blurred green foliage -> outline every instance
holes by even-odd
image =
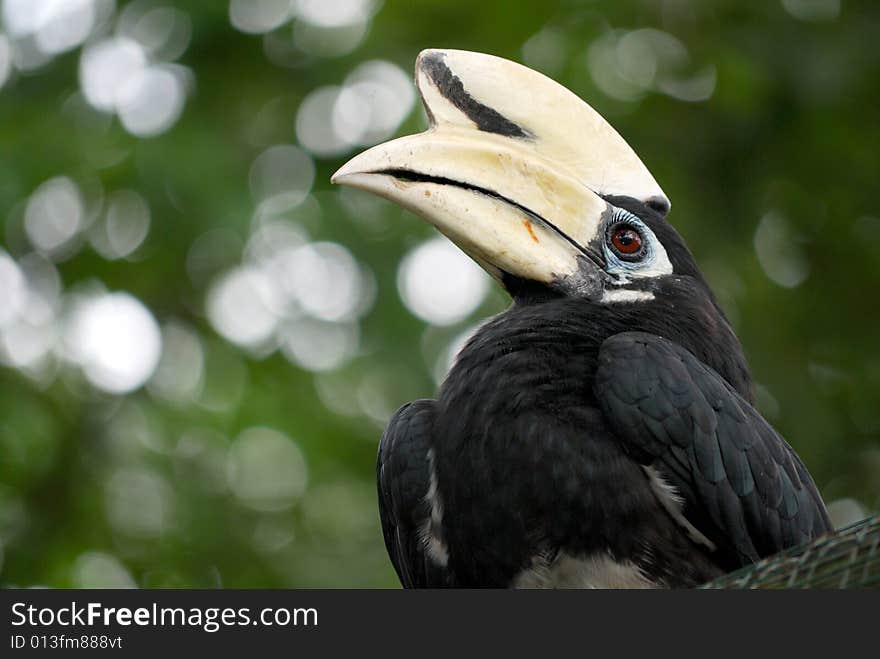
[[[51,306],[50,335],[38,360],[20,364],[27,337],[6,341],[0,375],[0,584],[57,586],[131,584],[149,587],[250,587],[391,586],[397,583],[381,542],[374,490],[374,456],[384,418],[404,401],[433,395],[438,360],[465,328],[508,303],[494,290],[461,322],[433,327],[411,313],[397,292],[398,269],[403,255],[433,234],[418,219],[388,204],[329,186],[329,175],[361,146],[351,144],[314,154],[315,178],[303,184],[309,196],[270,212],[272,223],[293,227],[310,240],[343,245],[358,263],[360,295],[371,300],[346,327],[357,335],[355,347],[329,371],[267,340],[244,346],[219,333],[207,300],[223,273],[239,266],[267,214],[255,189],[253,162],[272,145],[304,145],[294,128],[304,100],[322,86],[339,85],[363,62],[382,59],[409,73],[422,47],[453,47],[488,52],[527,63],[560,81],[596,107],[634,147],[673,201],[671,219],[689,243],[732,319],[760,386],[759,407],[802,456],[842,523],[880,506],[880,352],[877,348],[880,216],[876,204],[880,166],[880,48],[880,5],[839,0],[790,0],[756,3],[668,0],[518,3],[496,1],[330,2],[323,18],[316,2],[293,2],[286,17],[273,15],[271,0],[248,2],[133,3],[96,3],[105,11],[85,43],[29,64],[13,11],[4,5],[7,74],[0,65],[0,247],[23,273],[57,273],[61,286]],[[181,114],[153,132],[135,116],[97,111],[82,88],[80,73],[87,48],[124,31],[123,17],[171,6],[185,38],[183,51],[170,56],[187,93]],[[125,292],[143,304],[164,330],[163,380],[116,395],[71,361],[69,327],[79,299],[100,290]],[[83,226],[59,249],[47,248],[28,224],[28,205],[42,184],[62,175],[75,182],[82,202]],[[96,235],[118,190],[133,190],[149,207],[149,232],[130,254],[109,256]],[[271,18],[265,34],[246,33],[231,24],[254,12]],[[415,105],[396,133],[420,131],[425,121]],[[0,307],[11,305],[8,267]],[[168,346],[183,345],[178,372]],[[369,11],[349,20],[344,13],[353,6]]]

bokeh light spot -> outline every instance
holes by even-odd
[[[190,42],[192,33],[192,23],[189,15],[179,9],[167,6],[152,6],[152,3],[133,2],[125,6],[118,20],[117,32],[133,39],[143,46],[151,58],[172,62],[185,52]]]
[[[769,278],[780,286],[791,288],[798,286],[806,279],[809,273],[809,264],[795,235],[784,218],[772,212],[763,216],[754,234],[754,245],[758,260],[762,268]]]
[[[335,86],[325,86],[312,91],[302,102],[299,108],[296,119],[296,133],[298,141],[307,149],[316,155],[326,157],[338,155],[349,150],[353,146],[342,137],[336,130],[333,119],[334,115],[334,110],[342,88]]]
[[[31,370],[44,366],[50,352],[54,348],[57,337],[56,310],[61,286],[58,274],[52,263],[37,253],[26,255],[18,264],[0,249],[0,299],[6,304],[0,305],[0,362],[16,368],[28,370],[30,375],[44,375]]]
[[[162,354],[157,368],[148,385],[151,392],[169,401],[183,403],[197,398],[201,392],[204,374],[204,350],[198,334],[181,322],[171,321],[162,328]]]
[[[781,0],[782,7],[792,16],[800,20],[810,22],[823,22],[836,20],[839,17],[841,9],[841,0]]]
[[[280,26],[291,18],[292,11],[291,0],[231,0],[229,6],[229,18],[233,27],[242,32],[252,34],[258,34],[268,32]]]
[[[277,430],[264,427],[253,427],[243,431],[229,449],[227,468],[229,486],[242,504],[255,510],[266,511],[284,510],[292,506],[305,492],[308,477],[306,461],[299,447],[293,440]]]
[[[360,65],[349,74],[334,106],[333,123],[335,132],[347,142],[367,146],[390,138],[411,111],[415,100],[415,91],[409,76],[395,64],[380,60],[371,60]]]
[[[78,555],[72,567],[71,580],[75,588],[133,588],[137,586],[131,574],[121,562],[114,556],[103,552],[89,551]]]
[[[96,23],[105,10],[104,3],[93,0],[4,0],[2,11],[3,23],[11,35],[20,40],[29,40],[44,56],[52,56],[67,51],[80,45],[87,39]]]
[[[255,347],[269,339],[275,330],[277,323],[277,317],[274,311],[278,306],[278,294],[273,284],[263,272],[254,267],[242,266],[233,269],[225,274],[213,284],[207,295],[207,314],[214,328],[229,341],[247,347]]]
[[[0,249],[0,298],[3,302],[0,306],[0,328],[16,317],[23,305],[27,295],[27,285],[23,275],[17,264],[7,253]]]
[[[424,242],[405,256],[398,270],[397,284],[400,295],[406,307],[419,318],[434,325],[450,325],[461,321],[475,311],[489,292],[489,277],[468,257],[444,237],[436,237]]]
[[[46,253],[53,253],[62,249],[75,237],[83,226],[85,221],[85,211],[83,199],[79,188],[70,178],[62,176],[51,179],[41,184],[29,199],[25,212],[25,231],[33,246]]]
[[[12,53],[10,44],[8,38],[2,33],[0,33],[0,90],[5,84],[11,75],[12,69]]]
[[[251,540],[254,548],[263,553],[272,554],[280,551],[289,546],[294,541],[294,534],[288,522],[276,519],[272,516],[263,516],[256,524]]]
[[[360,65],[348,75],[343,86],[327,86],[316,89],[308,95],[301,105],[296,118],[297,139],[309,150],[319,156],[327,157],[343,153],[358,145],[370,145],[391,137],[411,111],[416,98],[410,78],[397,66],[387,61],[371,60]]]
[[[248,240],[244,251],[245,259],[261,265],[271,277],[281,276],[280,272],[276,274],[274,264],[276,260],[284,261],[289,253],[304,245],[308,240],[308,235],[304,228],[296,223],[274,217],[266,218],[261,218]]]
[[[829,502],[827,506],[829,516],[835,529],[840,529],[865,519],[870,513],[860,502],[852,498],[843,498]]]
[[[151,470],[140,467],[125,467],[117,470],[110,479],[105,489],[105,506],[108,520],[115,531],[125,535],[140,538],[153,538],[161,535],[171,526],[172,502],[171,489],[163,477]]]
[[[358,324],[331,323],[305,317],[293,320],[282,327],[280,334],[281,349],[283,353],[292,363],[306,370],[319,372],[332,370],[341,366],[357,352],[359,340]]]
[[[120,98],[120,90],[136,77],[137,73],[147,66],[147,58],[144,48],[135,40],[125,37],[116,37],[97,42],[83,49],[80,61],[80,82],[83,93],[88,102],[97,109],[108,112],[117,110]]]
[[[298,18],[320,27],[341,27],[362,21],[370,17],[374,4],[372,0],[297,0],[297,14]]]
[[[249,182],[251,191],[263,212],[281,213],[297,206],[305,199],[312,187],[315,176],[315,167],[312,158],[300,148],[290,145],[276,145],[267,149],[254,160],[249,173]]]
[[[154,136],[165,132],[177,121],[184,107],[185,91],[182,76],[176,75],[173,69],[160,66],[151,66],[136,71],[121,87],[117,101],[119,117],[123,125],[131,134],[142,137]]]
[[[558,74],[565,62],[565,34],[560,30],[549,27],[545,27],[531,37],[523,44],[522,49],[523,62],[528,66],[549,75]]]
[[[0,360],[14,367],[25,369],[39,366],[55,345],[57,338],[56,318],[53,310],[41,297],[32,294],[28,296],[27,303],[19,317],[13,322],[6,325],[0,333]]]
[[[360,311],[364,290],[359,266],[346,248],[336,243],[320,242],[305,245],[285,253],[276,261],[275,272],[282,276],[278,281],[299,303],[303,311],[320,320],[339,321],[351,319]]]
[[[75,303],[68,322],[65,340],[70,358],[80,365],[86,378],[96,387],[109,393],[120,394],[135,390],[147,381],[157,366],[161,352],[161,337],[159,327],[150,311],[136,298],[127,293],[117,292],[88,297]]]
[[[52,1],[42,3],[46,6],[40,26],[36,34],[36,44],[45,54],[58,54],[74,48],[84,42],[91,32],[95,18],[95,8],[92,0],[66,0],[62,2]]]
[[[119,190],[109,197],[106,215],[103,222],[95,226],[91,238],[92,245],[105,259],[117,259],[127,257],[140,246],[148,234],[150,225],[150,210],[144,198],[133,190]]]
[[[589,48],[587,60],[591,75],[597,87],[610,97],[625,101],[636,101],[649,91],[658,91],[679,100],[692,102],[705,101],[714,93],[717,77],[714,65],[710,64],[694,72],[689,52],[685,44],[669,33],[652,27],[630,31],[620,30],[606,32],[594,41]]]
[[[304,53],[314,57],[338,57],[349,53],[356,49],[366,38],[370,22],[365,18],[358,21],[338,27],[325,27],[301,20],[295,22],[293,40],[294,52]],[[279,44],[273,43],[270,51],[267,42],[267,53],[272,52],[275,60],[280,60],[284,54]]]

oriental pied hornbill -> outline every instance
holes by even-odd
[[[332,181],[379,194],[421,215],[495,277],[513,298],[513,306],[481,327],[460,353],[435,399],[405,404],[391,420],[381,440],[377,470],[381,519],[387,548],[404,587],[687,587],[820,535],[832,528],[823,502],[801,459],[753,407],[749,373],[740,344],[681,237],[665,219],[671,203],[638,157],[606,121],[573,93],[537,72],[494,56],[460,51],[427,50],[417,58],[416,78],[431,126],[426,132],[381,144],[352,159],[335,174]]]

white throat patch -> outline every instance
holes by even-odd
[[[619,288],[605,289],[600,301],[602,303],[632,303],[655,299],[654,293],[647,291]]]

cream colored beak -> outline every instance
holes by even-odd
[[[610,210],[603,196],[629,196],[666,213],[670,201],[630,147],[600,115],[570,91],[541,74],[513,62],[485,54],[452,50],[425,50],[417,57],[416,80],[430,123],[428,131],[379,145],[351,159],[331,177],[332,182],[366,190],[387,198],[422,216],[500,280],[503,273],[584,294],[594,286],[595,270],[601,260],[595,241],[601,240],[603,215]]]

